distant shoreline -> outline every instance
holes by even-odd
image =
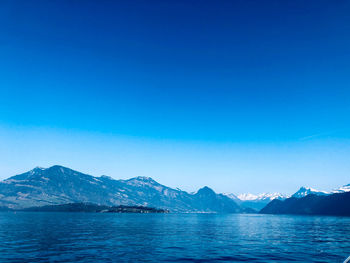
[[[67,204],[52,205],[29,207],[30,208],[17,209],[5,208],[7,207],[0,208],[0,211],[9,212],[69,212],[76,212],[97,213],[169,213],[170,211],[166,209],[160,209],[151,207],[139,206],[127,206],[123,205],[117,206],[108,206],[100,205],[89,203],[69,203]]]

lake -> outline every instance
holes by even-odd
[[[350,218],[338,217],[262,215],[249,214],[108,214],[86,213],[69,213],[1,212],[0,217],[0,262],[153,262],[233,262],[237,261],[258,262],[343,262],[350,253]]]

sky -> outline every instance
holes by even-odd
[[[254,1],[250,0],[218,1],[12,1],[3,0],[0,7],[0,180],[29,170],[37,166],[48,167],[57,163],[96,176],[104,174],[117,179],[138,176],[149,176],[166,185],[193,192],[206,184],[218,192],[247,193],[274,192],[293,193],[302,185],[328,190],[350,183],[350,1]]]

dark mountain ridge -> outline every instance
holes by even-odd
[[[291,197],[283,201],[279,200],[273,200],[260,211],[260,213],[265,214],[288,214],[311,215],[327,215],[346,216],[350,216],[350,192],[343,193],[338,193],[327,195],[320,195],[310,194],[304,197],[300,198]]]

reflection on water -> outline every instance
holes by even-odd
[[[261,262],[342,262],[350,253],[350,218],[338,217],[247,215],[224,214],[123,214],[67,213],[5,213],[0,213],[0,262],[80,262],[157,262],[161,261],[170,262],[227,262],[238,261]]]

